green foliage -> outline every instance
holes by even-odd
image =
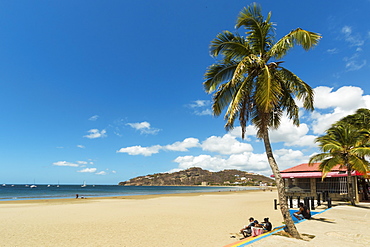
[[[245,38],[236,32],[224,31],[217,35],[210,45],[210,54],[218,59],[215,63],[208,67],[205,74],[204,88],[207,93],[214,93],[213,102],[213,114],[218,116],[226,109],[225,118],[226,122],[225,127],[228,131],[233,128],[235,120],[239,119],[242,129],[243,139],[246,125],[250,121],[259,129],[257,134],[259,138],[270,128],[275,128],[279,127],[282,114],[285,111],[297,126],[299,124],[298,115],[298,107],[295,103],[294,98],[302,100],[306,109],[313,110],[313,92],[310,86],[304,82],[296,74],[281,66],[282,62],[274,59],[280,59],[286,55],[288,51],[296,45],[300,45],[306,50],[316,46],[321,37],[319,34],[300,29],[295,29],[275,43],[275,29],[269,13],[266,19],[263,17],[261,7],[254,3],[242,10],[237,19],[236,28],[245,28]]]
[[[326,134],[315,139],[319,143],[319,147],[322,152],[311,157],[309,163],[310,164],[320,162],[319,168],[323,173],[322,177],[325,178],[328,172],[330,172],[335,166],[339,165],[346,168],[348,176],[347,181],[347,188],[351,202],[354,206],[352,191],[350,188],[350,181],[349,177],[351,172],[355,170],[365,175],[370,169],[370,163],[368,159],[370,155],[369,129],[366,129],[368,123],[365,120],[362,124],[354,120],[362,119],[356,114],[344,118],[334,124],[324,133]]]

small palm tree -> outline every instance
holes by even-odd
[[[364,136],[369,142],[370,140],[370,135],[366,135],[367,132],[370,131],[370,110],[365,108],[359,108],[354,114],[346,116],[334,124],[332,125],[335,126],[339,124],[346,123],[347,123],[359,130],[364,131]]]
[[[347,123],[358,129],[361,129],[370,130],[370,110],[365,108],[359,108],[354,114],[346,116],[336,123]]]
[[[370,155],[370,147],[368,144],[368,137],[369,131],[360,130],[347,123],[341,122],[339,121],[326,131],[325,135],[316,138],[316,142],[319,142],[319,147],[322,152],[311,157],[309,161],[309,165],[313,165],[313,163],[320,162],[319,168],[322,172],[323,179],[326,177],[327,173],[331,171],[333,167],[340,165],[340,167],[345,167],[347,171],[347,190],[349,199],[352,205],[355,205],[352,182],[351,172],[355,170],[365,174],[370,170],[370,164],[365,157]]]
[[[242,130],[242,138],[244,138],[247,123],[251,122],[257,127],[257,137],[263,139],[268,160],[274,175],[278,190],[280,208],[289,233],[296,238],[301,238],[295,226],[288,209],[286,199],[284,181],[281,176],[278,166],[274,158],[269,138],[269,128],[275,129],[279,127],[282,115],[285,111],[295,125],[299,125],[298,107],[295,102],[295,97],[303,101],[304,109],[313,110],[313,91],[310,86],[303,81],[295,74],[282,66],[283,61],[277,61],[286,55],[288,51],[296,45],[301,45],[306,51],[316,45],[321,37],[319,34],[307,31],[299,28],[292,31],[276,42],[274,24],[270,21],[271,11],[265,20],[260,6],[255,3],[241,11],[237,19],[236,29],[243,26],[246,30],[246,37],[227,31],[220,33],[211,43],[210,48],[211,56],[222,58],[206,70],[204,86],[207,93],[215,92],[212,105],[214,115],[219,116],[225,108],[226,130],[233,129],[235,121],[238,117]]]

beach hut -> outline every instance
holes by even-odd
[[[284,179],[287,196],[291,196],[295,197],[300,196],[301,198],[308,197],[315,197],[321,193],[325,193],[333,200],[345,200],[347,197],[347,172],[345,168],[340,168],[339,165],[333,168],[327,175],[325,179],[322,179],[322,173],[319,169],[319,163],[316,163],[312,166],[308,166],[308,163],[304,163],[281,171],[282,178]],[[352,188],[354,193],[356,202],[369,200],[369,182],[370,174],[362,174],[356,171],[352,171],[350,179],[354,182]]]

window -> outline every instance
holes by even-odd
[[[316,191],[319,192],[324,192],[326,191],[330,193],[334,193],[347,194],[347,177],[328,177],[330,178],[325,178],[322,182],[322,179],[320,178],[316,179]]]

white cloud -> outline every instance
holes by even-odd
[[[251,125],[247,125],[249,126],[246,126],[245,135],[244,139],[247,141],[250,141],[250,138],[247,136],[255,136],[257,131],[255,127]],[[236,127],[232,129],[232,130],[228,132],[228,134],[235,137],[240,138],[242,137],[242,128],[239,126]]]
[[[178,167],[170,171],[171,172],[187,169],[191,167],[200,167],[200,168],[212,171],[218,171],[228,169],[235,169],[258,173],[263,175],[270,176],[272,172],[268,163],[267,157],[265,153],[258,154],[250,152],[245,152],[241,154],[234,154],[227,157],[222,157],[206,155],[192,156],[180,156],[175,159],[174,162],[178,163]],[[293,166],[299,164],[306,162],[310,158],[304,155],[301,151],[289,149],[282,149],[274,151],[275,158],[281,171]]]
[[[221,168],[226,166],[225,162],[226,163],[225,159],[219,157],[215,157],[208,155],[200,155],[198,156],[180,156],[178,157],[173,161],[179,164],[178,167],[180,170],[185,169],[192,167],[199,167],[212,171],[218,171],[223,169]]]
[[[346,63],[345,67],[346,67],[347,71],[354,71],[358,70],[362,68],[367,64],[367,60],[366,59],[362,59],[361,60],[360,55],[363,50],[362,47],[365,43],[365,39],[363,39],[361,34],[357,33],[354,33],[351,27],[349,26],[344,26],[341,31],[341,32],[344,36],[344,40],[348,43],[350,47],[354,47],[355,48],[355,52],[352,56],[346,57],[343,59]]]
[[[312,127],[313,132],[317,134],[323,134],[326,129],[332,124],[345,116],[352,114],[359,108],[368,108],[370,104],[370,95],[363,95],[363,91],[361,88],[352,86],[345,86],[340,88],[336,91],[333,91],[333,88],[321,86],[314,89],[315,93],[315,102],[314,104],[316,109],[311,115],[311,119],[313,120]]]
[[[89,133],[91,133],[82,137],[85,137],[90,139],[101,138],[108,136],[106,134],[106,130],[102,130],[100,131],[97,129],[92,129],[87,132]]]
[[[280,127],[276,130],[271,130],[270,135],[270,139],[271,143],[284,142],[284,146],[301,146],[316,147],[314,140],[317,136],[312,135],[308,135],[309,129],[308,125],[306,123],[302,123],[298,126],[295,126],[292,121],[287,118],[287,116],[282,116]]]
[[[366,65],[367,64],[367,60],[365,59],[359,59],[359,55],[360,54],[356,53],[350,57],[344,57],[343,59],[346,63],[346,65],[345,66],[348,71],[355,71],[360,69]],[[358,51],[360,51],[359,49]]]
[[[190,107],[195,108],[201,107],[208,106],[211,104],[211,101],[207,100],[195,100],[197,101],[193,101],[193,103],[189,104]]]
[[[314,100],[314,104],[315,108],[323,109],[327,108],[338,107],[345,109],[351,109],[356,108],[364,104],[361,99],[363,94],[363,90],[361,88],[352,86],[344,86],[340,88],[336,91],[333,91],[333,88],[324,86],[321,86],[314,88],[315,97]]]
[[[95,173],[97,170],[97,168],[85,168],[76,172],[87,173]]]
[[[149,147],[135,146],[134,146],[123,148],[122,148],[116,152],[121,153],[127,153],[130,155],[139,155],[150,156],[157,153],[161,150],[176,151],[182,151],[180,152],[188,151],[189,148],[200,147],[199,140],[195,138],[187,138],[180,142],[176,142],[172,144],[163,146],[157,145]]]
[[[199,111],[195,111],[194,113],[199,116],[212,115],[213,115],[212,110],[210,109],[206,109]]]
[[[349,26],[344,26],[341,31],[344,35],[344,39],[352,46],[362,46],[364,45],[364,41],[361,36],[360,34],[354,34],[351,27]]]
[[[80,148],[84,149],[86,147],[83,145],[77,145],[78,148]]]
[[[161,148],[161,146],[159,145],[154,145],[156,146],[148,147],[134,146],[123,148],[122,148],[116,152],[121,153],[126,153],[130,155],[139,155],[150,156],[153,154],[158,153]]]
[[[335,54],[339,52],[337,48],[332,48],[334,49],[329,49],[326,51],[330,54]]]
[[[194,110],[194,114],[197,115],[201,116],[208,115],[213,115],[211,108],[211,104],[212,102],[208,100],[197,100],[193,102],[187,106]]]
[[[89,163],[85,161],[77,161],[77,163],[81,165],[85,165]]]
[[[125,124],[128,125],[133,128],[140,131],[141,134],[157,134],[160,130],[161,129],[153,128],[152,128],[149,122],[143,121],[145,122],[137,123],[129,123]]]
[[[187,138],[180,142],[176,142],[170,145],[167,145],[163,147],[163,149],[171,151],[188,151],[189,148],[198,147],[200,146],[199,141],[198,139],[194,138]]]
[[[107,172],[103,171],[101,171],[94,174],[101,175],[107,175]]]
[[[235,137],[229,134],[226,134],[222,137],[212,136],[206,139],[202,144],[202,149],[207,151],[220,153],[221,154],[235,154],[242,153],[247,151],[251,151],[254,149],[253,148],[250,144],[238,142]]]
[[[78,167],[79,165],[77,164],[65,161],[59,161],[52,164],[55,166],[61,166],[74,167]]]
[[[91,121],[95,121],[100,117],[97,115],[95,115],[91,117],[87,120]]]

